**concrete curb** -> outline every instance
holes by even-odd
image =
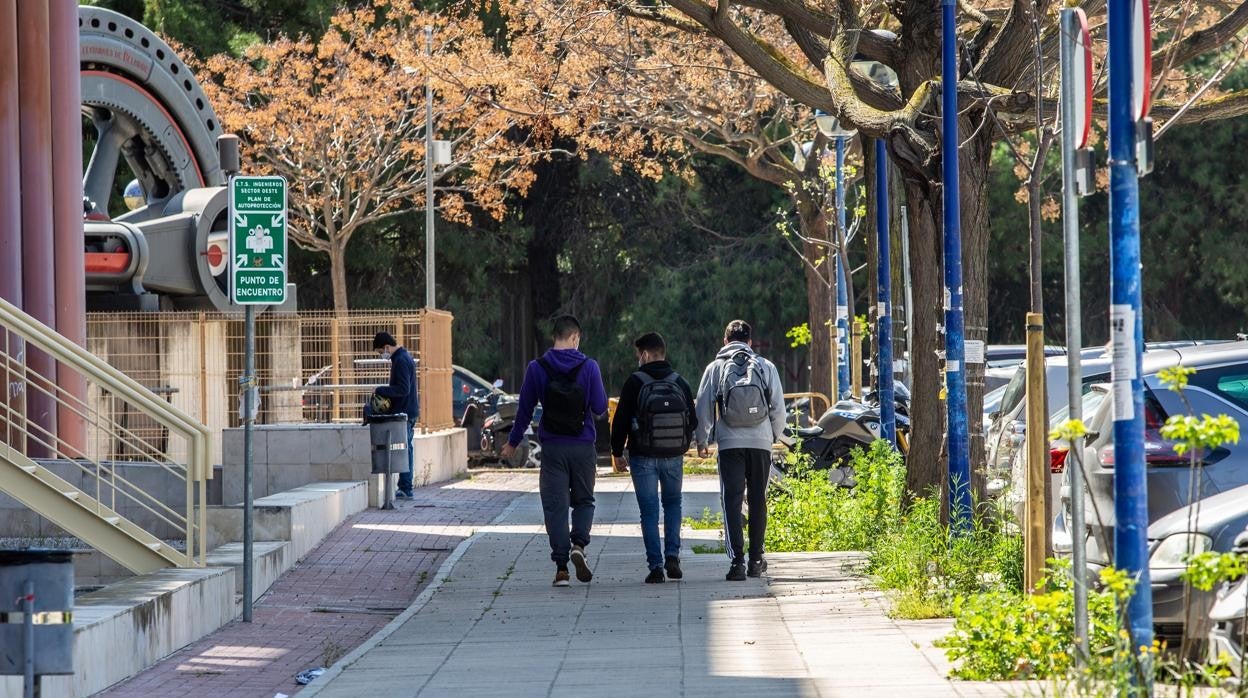
[[[299,691],[299,696],[315,696],[345,669],[353,664],[395,632],[420,611],[431,599],[440,587],[443,579],[447,578],[453,568],[473,544],[484,534],[479,529],[456,547],[439,568],[430,584],[416,597],[410,606],[377,632],[331,666],[318,678]],[[531,489],[516,496],[511,503],[484,528],[498,524],[510,516],[528,494],[532,494],[536,489]]]

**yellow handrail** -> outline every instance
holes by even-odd
[[[131,378],[80,346],[67,339],[5,300],[0,298],[0,326],[53,358],[62,365],[76,370],[96,383],[98,387],[124,399],[144,415],[185,440],[187,449],[185,530],[188,560],[202,567],[206,556],[206,479],[210,477],[209,451],[210,433],[207,427],[192,419]],[[115,466],[109,476],[141,492],[136,485],[116,475]],[[126,495],[154,514],[160,515],[132,495]],[[130,431],[113,422],[112,431]],[[67,405],[81,417],[86,418],[74,405]],[[58,399],[45,389],[39,388],[46,394]],[[93,461],[98,470],[102,464]],[[173,511],[162,503],[162,508]],[[114,497],[118,491],[114,485]]]

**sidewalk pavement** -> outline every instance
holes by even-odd
[[[854,553],[770,554],[768,578],[732,583],[724,581],[728,561],[723,554],[694,554],[693,544],[718,544],[718,532],[685,530],[684,581],[652,585],[641,583],[646,572],[635,500],[628,478],[599,478],[594,538],[588,550],[595,575],[590,585],[572,581],[572,588],[552,588],[553,572],[537,494],[521,496],[492,525],[479,531],[446,561],[435,582],[406,612],[336,665],[302,694],[325,696],[584,696],[709,696],[732,695],[806,696],[1006,696],[1003,686],[954,682],[944,678],[947,667],[929,641],[947,629],[949,622],[901,623],[887,617],[880,594],[863,589],[864,579],[854,571],[861,558]],[[685,478],[685,515],[699,516],[704,506],[719,510],[715,478]]]
[[[253,696],[270,698],[278,693],[293,694],[301,688],[293,679],[299,671],[327,665],[373,635],[407,607],[430,582],[449,554],[478,528],[494,519],[516,496],[531,489],[537,478],[529,473],[483,473],[464,480],[416,489],[414,500],[398,500],[396,511],[366,510],[346,520],[256,602],[252,624],[235,621],[174,654],[154,666],[102,693],[108,696]]]

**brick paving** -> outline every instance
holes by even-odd
[[[273,586],[255,605],[252,624],[233,622],[139,674],[99,694],[110,696],[273,696],[278,693],[294,694],[301,688],[293,678],[301,670],[328,665],[363,642],[411,604],[453,549],[477,527],[490,523],[516,496],[537,486],[535,472],[483,472],[468,480],[417,489],[414,500],[397,502],[397,511],[366,510],[347,520]]]

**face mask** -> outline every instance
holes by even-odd
[[[387,350],[382,352],[381,357],[382,359],[387,360],[391,359],[392,357],[392,352],[391,352]]]

